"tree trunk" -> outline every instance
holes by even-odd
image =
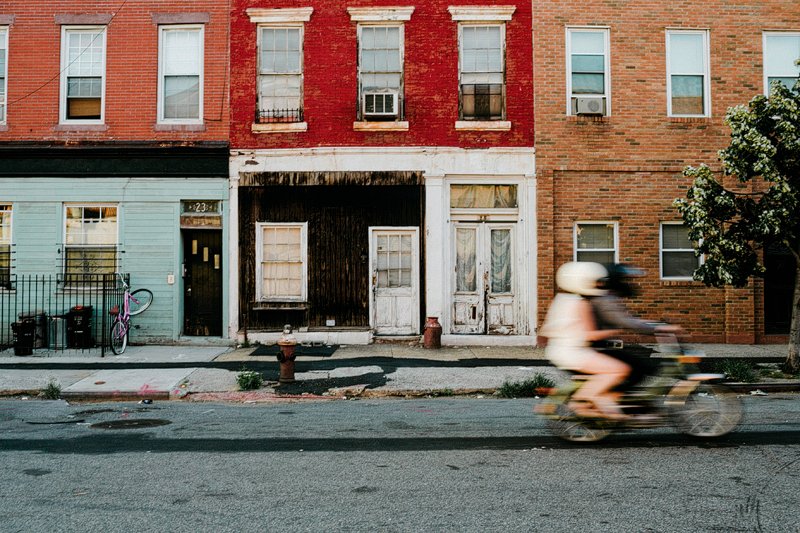
[[[789,339],[789,349],[787,359],[785,364],[786,371],[790,373],[796,373],[800,372],[800,354],[797,352],[800,348],[800,261],[795,254],[796,267],[795,282],[793,301],[793,305]]]

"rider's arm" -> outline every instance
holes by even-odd
[[[657,328],[654,324],[643,321],[634,316],[630,313],[622,302],[620,298],[613,296],[603,296],[594,299],[592,303],[601,320],[612,327],[628,330],[646,334],[653,334]]]
[[[584,327],[586,342],[592,342],[620,335],[622,332],[617,329],[606,329],[602,330],[598,329],[594,317],[591,305],[586,299],[580,301],[578,309],[578,317]]]

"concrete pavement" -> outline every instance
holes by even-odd
[[[416,344],[373,344],[366,346],[341,346],[320,351],[312,347],[302,347],[313,353],[297,357],[294,384],[278,384],[279,366],[275,355],[252,355],[258,347],[235,348],[222,346],[130,346],[124,355],[100,357],[99,350],[63,352],[36,350],[33,356],[15,357],[12,350],[0,351],[0,396],[38,395],[51,381],[59,386],[63,398],[76,400],[141,399],[155,400],[172,399],[239,401],[265,401],[324,397],[492,394],[506,382],[524,381],[538,372],[559,381],[564,378],[544,357],[544,349],[528,347],[444,347],[438,350],[427,350]],[[742,358],[761,363],[778,363],[785,360],[787,345],[707,345],[694,345],[711,359],[726,358]],[[265,384],[259,391],[237,392],[236,375],[243,369],[256,370],[264,376]],[[800,390],[800,380],[764,379],[749,388],[764,390]],[[313,355],[315,351],[326,355]]]

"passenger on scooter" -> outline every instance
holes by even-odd
[[[620,335],[622,330],[610,329],[603,330],[598,328],[590,300],[608,292],[600,286],[608,274],[606,269],[598,263],[582,262],[571,262],[563,264],[558,270],[556,276],[557,285],[562,291],[553,300],[540,333],[547,338],[546,356],[560,369],[586,374],[590,376],[585,383],[572,397],[575,413],[586,416],[602,416],[617,420],[625,418],[611,391],[625,380],[631,368],[620,360],[598,352],[591,348],[592,343]]]
[[[624,330],[645,335],[656,335],[660,333],[678,333],[683,330],[678,326],[663,324],[659,325],[644,321],[631,314],[625,305],[624,298],[634,298],[639,292],[632,278],[644,276],[643,270],[619,263],[606,266],[608,274],[603,287],[607,290],[606,294],[590,299],[597,323],[598,329],[611,329]],[[640,382],[655,370],[655,365],[644,348],[640,346],[632,346],[616,340],[612,342],[604,340],[591,344],[595,349],[605,354],[620,360],[632,368],[628,378],[617,389],[628,390]]]

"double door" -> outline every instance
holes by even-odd
[[[452,334],[497,334],[508,335],[516,333],[514,313],[515,295],[514,237],[515,223],[473,222],[456,222],[454,226],[453,252],[454,276]]]

